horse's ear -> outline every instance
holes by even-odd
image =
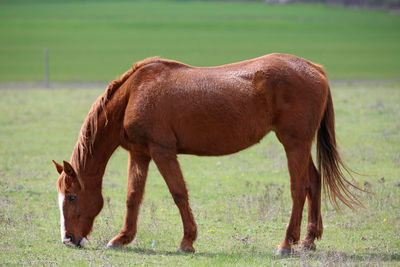
[[[59,174],[61,174],[63,171],[64,170],[62,165],[59,164],[53,160],[52,159],[53,164],[54,164],[56,169]]]
[[[76,178],[76,174],[72,166],[67,161],[63,161],[63,166],[64,164],[63,169],[64,171],[68,176]]]
[[[73,184],[74,183],[78,183],[80,186],[80,181],[79,181],[75,171],[74,170],[70,163],[66,161],[63,161],[63,168],[64,172],[68,175],[65,178],[65,184],[67,188],[70,188]]]

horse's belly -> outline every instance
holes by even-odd
[[[187,123],[175,132],[177,140],[177,147],[178,153],[191,154],[207,156],[225,155],[235,153],[257,143],[271,130],[268,126],[268,120],[263,116],[257,116],[257,118],[248,118],[244,120],[223,120],[210,122],[194,120],[189,123]]]
[[[236,140],[231,140],[227,138],[223,140],[220,140],[220,144],[215,142],[216,139],[210,139],[210,141],[194,144],[192,143],[188,145],[184,144],[180,144],[177,149],[178,154],[189,154],[201,156],[219,156],[231,154],[238,152],[247,148],[259,142],[263,137],[252,140],[252,142],[243,142],[237,143]]]

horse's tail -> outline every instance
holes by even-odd
[[[352,187],[364,191],[346,179],[342,169],[352,178],[351,172],[343,162],[338,152],[336,144],[334,110],[330,89],[328,89],[328,97],[324,113],[317,136],[317,159],[318,169],[323,179],[323,187],[326,195],[335,209],[338,210],[339,206],[338,199],[347,206],[353,209],[357,206],[363,206],[359,199],[351,192],[350,188]]]

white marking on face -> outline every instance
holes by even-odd
[[[58,194],[58,198],[60,213],[60,223],[61,241],[66,245],[72,247],[76,247],[76,245],[72,242],[71,242],[70,238],[66,238],[65,233],[66,233],[65,228],[65,223],[63,211],[63,206],[65,197],[63,194],[59,193]],[[82,239],[79,244],[82,249],[88,240],[86,238],[82,238]]]
[[[65,235],[65,224],[63,212],[63,205],[65,197],[63,194],[59,193],[58,194],[58,198],[60,213],[60,224],[61,238],[62,242],[63,242],[67,241]]]

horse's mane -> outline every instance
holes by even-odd
[[[151,57],[136,63],[127,71],[119,78],[111,82],[107,87],[104,93],[98,97],[96,101],[92,105],[90,110],[81,128],[78,140],[71,158],[71,162],[74,162],[75,171],[79,173],[79,169],[84,167],[87,159],[88,155],[93,155],[93,146],[96,138],[98,123],[99,118],[103,111],[105,112],[106,120],[105,125],[107,125],[107,115],[105,107],[119,87],[137,70],[143,66],[150,63],[154,63],[160,60],[158,57]]]

